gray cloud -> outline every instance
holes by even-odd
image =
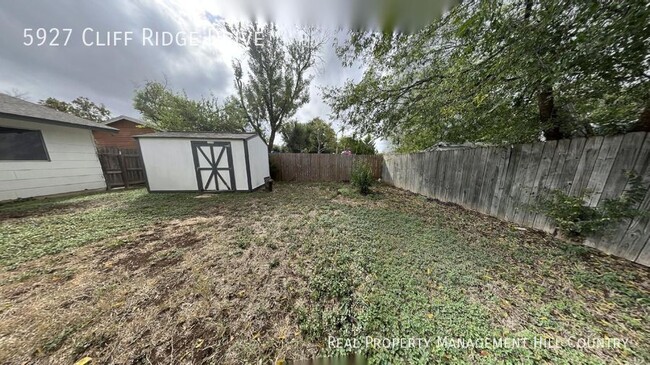
[[[215,57],[209,65],[194,52],[188,52],[188,47],[175,46],[165,47],[143,47],[134,41],[128,46],[104,47],[86,47],[81,40],[83,29],[91,27],[99,33],[104,43],[107,31],[133,31],[137,42],[143,26],[156,30],[175,32],[181,30],[173,18],[162,12],[156,7],[148,6],[143,2],[129,3],[120,1],[103,2],[63,0],[65,1],[42,1],[37,7],[31,2],[7,2],[0,11],[0,20],[3,36],[0,40],[0,63],[3,73],[0,83],[1,91],[16,88],[29,93],[33,101],[49,96],[53,96],[68,99],[83,95],[111,106],[118,113],[135,113],[131,108],[131,99],[134,87],[145,80],[160,79],[165,75],[174,86],[185,89],[192,96],[207,94],[213,89],[217,94],[231,85],[231,66]],[[32,46],[23,46],[23,32],[25,28],[48,28],[73,29],[70,41],[66,47]]]
[[[112,1],[41,0],[37,1],[5,1],[0,9],[0,71],[0,93],[16,89],[28,93],[28,99],[35,102],[50,96],[65,100],[86,96],[95,101],[103,103],[115,114],[138,115],[132,107],[133,90],[147,80],[162,80],[164,76],[174,88],[185,90],[190,97],[213,94],[222,99],[233,93],[233,78],[231,60],[241,52],[225,44],[216,44],[211,47],[172,46],[166,47],[142,47],[140,41],[141,29],[146,27],[159,31],[191,31],[197,21],[203,21],[208,25],[216,20],[222,20],[220,8],[202,9],[204,3],[198,2],[186,6],[186,3],[118,0]],[[322,51],[322,61],[315,73],[311,88],[311,101],[297,112],[296,119],[305,122],[316,116],[329,120],[330,109],[322,100],[319,87],[342,85],[347,78],[358,79],[362,73],[358,68],[343,68],[330,41]],[[24,28],[69,28],[73,31],[69,43],[66,47],[24,46]],[[99,40],[105,41],[106,31],[133,31],[135,40],[127,46],[103,47],[86,47],[81,40],[82,32],[87,27],[91,27],[103,37]],[[331,120],[337,126],[339,121]]]

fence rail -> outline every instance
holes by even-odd
[[[619,197],[629,186],[627,171],[634,171],[642,177],[646,185],[650,182],[650,134],[636,132],[618,136],[579,138],[512,146],[508,148],[491,147],[391,155],[384,155],[383,180],[391,185],[443,201],[449,202],[525,226],[552,232],[556,229],[552,221],[530,208],[541,193],[557,189],[574,196],[587,191],[589,206],[597,206],[607,199]],[[650,266],[650,217],[642,216],[636,219],[623,221],[612,231],[597,237],[589,237],[584,244],[615,255]],[[650,190],[638,209],[645,212],[650,211]]]
[[[111,147],[98,147],[97,151],[101,166],[105,177],[106,183],[108,188],[123,187],[127,188],[134,185],[146,184],[146,177],[139,149],[131,149]]]
[[[381,156],[373,155],[351,155],[329,154],[283,153],[275,153],[270,155],[271,168],[276,180],[283,181],[308,182],[319,181],[349,181],[351,176],[352,167],[359,162],[366,162],[371,168],[375,178],[381,178],[382,164],[383,160]]]

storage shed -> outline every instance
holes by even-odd
[[[265,178],[270,176],[267,145],[256,133],[205,133],[183,132],[160,132],[150,134],[135,136],[138,141],[145,167],[149,191],[154,192],[189,191],[210,192],[233,191],[252,191],[265,184]]]

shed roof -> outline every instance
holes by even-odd
[[[245,140],[257,136],[257,133],[225,133],[203,132],[157,132],[155,133],[145,134],[133,136],[135,138],[166,138],[189,139],[218,139],[241,140]]]
[[[80,128],[107,130],[110,131],[117,131],[117,129],[92,121],[85,119],[44,106],[13,97],[6,94],[0,93],[0,116],[10,118],[15,118],[29,121],[61,125]]]

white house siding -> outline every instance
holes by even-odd
[[[205,141],[201,139],[158,138],[138,138],[146,170],[149,187],[150,191],[197,191],[198,189],[191,145],[191,141]],[[248,183],[246,171],[245,157],[242,140],[235,140],[204,139],[209,141],[222,142],[230,142],[232,154],[236,188],[238,190],[248,190]]]
[[[250,160],[251,180],[252,188],[254,189],[264,184],[264,178],[270,176],[268,150],[266,145],[259,136],[248,140],[248,145]]]
[[[0,161],[0,201],[88,190],[106,189],[106,185],[96,151],[91,131],[86,129],[23,121],[0,118],[0,126],[6,127],[41,130],[50,161]]]

